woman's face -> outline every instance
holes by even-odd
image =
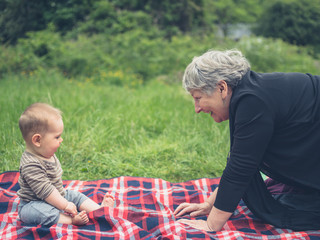
[[[194,99],[195,108],[195,112],[198,113],[202,112],[207,113],[213,118],[215,122],[221,122],[229,119],[229,106],[231,95],[232,93],[230,88],[228,88],[227,84],[218,84],[211,95],[207,95],[207,94],[199,90],[194,90],[190,92],[192,96]]]

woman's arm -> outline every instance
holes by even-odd
[[[215,201],[218,189],[218,187],[217,187],[210,196],[205,202],[208,202],[210,206],[210,208],[212,208]]]
[[[207,225],[211,232],[212,231],[220,231],[225,224],[231,216],[234,213],[227,212],[220,210],[213,206],[211,211],[207,219]]]

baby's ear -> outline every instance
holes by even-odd
[[[40,147],[41,137],[41,135],[39,134],[35,134],[33,135],[31,141],[32,139],[32,144],[36,146],[36,147]]]

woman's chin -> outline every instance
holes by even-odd
[[[224,122],[224,120],[216,116],[211,116],[216,123],[221,123],[223,120]]]
[[[211,111],[210,116],[212,117],[214,121],[218,123],[221,122],[221,119],[214,115],[213,114]]]

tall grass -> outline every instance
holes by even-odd
[[[18,170],[20,156],[24,149],[24,143],[18,128],[18,119],[23,110],[32,103],[39,101],[49,103],[62,110],[65,127],[63,144],[56,153],[62,164],[64,171],[63,179],[73,179],[90,180],[114,177],[122,175],[133,176],[156,177],[175,182],[204,177],[213,177],[220,176],[224,167],[229,145],[228,128],[227,123],[215,124],[208,114],[195,114],[191,97],[185,93],[180,84],[167,84],[168,81],[153,80],[145,85],[139,85],[135,87],[120,87],[104,82],[95,83],[94,78],[87,82],[85,79],[69,80],[55,71],[39,71],[28,74],[7,76],[0,81],[0,89],[1,93],[0,102],[0,129],[2,143],[0,147],[1,171]]]

